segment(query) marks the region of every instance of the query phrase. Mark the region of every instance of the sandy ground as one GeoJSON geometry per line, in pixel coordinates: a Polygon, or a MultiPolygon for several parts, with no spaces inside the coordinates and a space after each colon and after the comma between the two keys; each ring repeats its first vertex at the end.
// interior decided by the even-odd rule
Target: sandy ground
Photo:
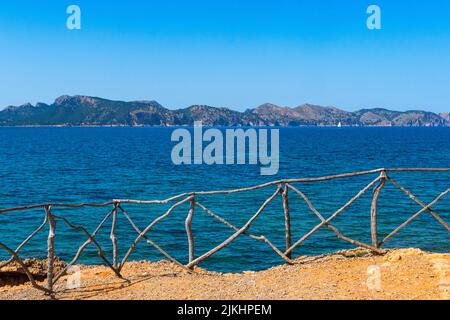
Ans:
{"type": "MultiPolygon", "coordinates": [[[[165,260],[157,263],[141,262],[133,262],[126,265],[123,271],[126,280],[117,279],[108,268],[99,266],[79,266],[81,271],[81,286],[76,289],[67,289],[77,278],[67,276],[61,279],[57,286],[57,299],[122,299],[154,300],[177,299],[185,300],[210,299],[226,300],[241,299],[287,300],[310,299],[378,299],[450,299],[450,254],[440,254],[426,253],[417,249],[390,250],[385,256],[373,256],[362,250],[347,251],[320,257],[306,257],[296,260],[296,265],[286,265],[259,272],[245,272],[241,274],[227,274],[211,272],[198,268],[191,274],[165,260]]],[[[3,285],[0,281],[0,299],[49,299],[45,295],[32,288],[29,283],[13,285],[3,276],[3,285]]],[[[0,272],[0,280],[4,271],[3,268],[0,272]]]]}

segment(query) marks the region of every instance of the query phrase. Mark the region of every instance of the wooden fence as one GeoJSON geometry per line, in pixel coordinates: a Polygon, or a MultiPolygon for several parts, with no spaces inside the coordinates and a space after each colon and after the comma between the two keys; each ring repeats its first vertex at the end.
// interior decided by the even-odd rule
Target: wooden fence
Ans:
{"type": "Polygon", "coordinates": [[[76,264],[87,246],[93,245],[97,248],[99,256],[118,278],[122,278],[122,270],[138,243],[144,239],[150,245],[164,255],[167,259],[190,272],[195,266],[224,248],[241,235],[265,243],[288,264],[293,264],[292,256],[293,250],[320,229],[324,227],[329,229],[340,239],[356,246],[368,249],[377,254],[383,254],[382,245],[420,215],[427,211],[449,232],[450,227],[432,208],[444,197],[449,193],[450,189],[445,190],[427,205],[392,178],[389,173],[400,172],[450,172],[450,168],[443,169],[381,169],[315,178],[293,179],[280,180],[251,187],[231,190],[186,193],[162,200],[145,201],[137,200],[114,200],[110,202],[98,204],[82,204],[74,205],[58,203],[52,203],[4,209],[0,209],[0,214],[41,209],[45,211],[45,216],[42,224],[15,249],[10,248],[0,241],[0,248],[7,251],[11,258],[0,265],[0,269],[14,261],[22,267],[33,287],[43,291],[47,294],[54,294],[54,284],[65,275],[70,267],[76,264]],[[348,178],[369,175],[376,175],[375,179],[366,186],[327,219],[314,207],[309,199],[300,189],[299,185],[316,182],[348,178]],[[249,220],[241,227],[235,226],[197,201],[199,196],[218,195],[228,195],[258,190],[267,188],[274,188],[274,192],[264,202],[249,220]],[[185,226],[189,247],[188,254],[189,262],[185,265],[173,257],[156,243],[150,239],[149,234],[156,224],[170,216],[174,209],[184,204],[189,204],[189,210],[185,222],[185,226]],[[413,201],[423,207],[381,240],[378,237],[378,202],[381,191],[387,183],[391,183],[403,192],[413,201]],[[371,243],[364,243],[347,237],[331,224],[333,220],[348,208],[369,190],[373,192],[370,212],[371,220],[371,243]],[[191,226],[197,208],[234,230],[233,234],[219,245],[197,257],[194,254],[195,239],[191,226]],[[258,236],[249,232],[251,225],[262,213],[267,206],[278,196],[282,197],[285,225],[285,245],[284,249],[279,249],[264,235],[258,236]],[[47,244],[48,269],[46,285],[40,285],[33,276],[19,256],[20,250],[48,225],[49,230],[47,244]],[[60,273],[54,272],[55,256],[55,242],[57,223],[62,223],[85,234],[87,240],[78,249],[74,257],[60,273]],[[301,198],[320,222],[317,226],[293,243],[292,238],[289,199],[292,193],[301,198]],[[101,208],[107,206],[112,208],[92,233],[82,226],[73,225],[66,217],[54,213],[56,208],[78,209],[88,207],[101,208]],[[152,205],[159,204],[168,204],[172,206],[142,230],[138,227],[124,208],[124,204],[152,205]],[[125,217],[138,235],[123,257],[119,260],[117,240],[117,220],[119,213],[125,217]],[[113,251],[112,263],[106,256],[96,237],[108,219],[112,220],[110,235],[113,251]]]}

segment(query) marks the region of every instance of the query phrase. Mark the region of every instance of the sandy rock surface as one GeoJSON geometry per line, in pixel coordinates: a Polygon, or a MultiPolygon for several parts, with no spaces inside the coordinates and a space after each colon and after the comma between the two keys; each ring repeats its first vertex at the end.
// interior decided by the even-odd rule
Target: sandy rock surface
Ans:
{"type": "MultiPolygon", "coordinates": [[[[57,285],[57,299],[148,299],[153,300],[176,299],[269,299],[295,300],[300,299],[450,299],[450,254],[441,254],[427,253],[417,249],[407,249],[393,250],[382,256],[374,256],[359,249],[318,257],[305,257],[297,259],[295,265],[285,265],[258,272],[249,271],[239,274],[227,274],[212,272],[199,268],[190,273],[166,261],[156,263],[144,262],[133,262],[126,265],[123,270],[124,280],[119,279],[105,266],[80,266],[80,288],[71,289],[75,282],[73,276],[64,276],[57,285]]],[[[13,283],[0,281],[0,299],[49,299],[44,295],[31,287],[29,283],[13,283]]],[[[6,269],[0,269],[0,280],[4,273],[6,269]]]]}

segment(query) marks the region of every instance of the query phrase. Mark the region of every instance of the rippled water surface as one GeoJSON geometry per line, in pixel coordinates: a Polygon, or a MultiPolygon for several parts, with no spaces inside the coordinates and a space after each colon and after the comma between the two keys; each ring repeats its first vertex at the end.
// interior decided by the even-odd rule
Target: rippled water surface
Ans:
{"type": "MultiPolygon", "coordinates": [[[[450,167],[450,128],[280,128],[281,161],[279,175],[271,177],[262,177],[258,166],[176,166],[172,164],[170,135],[173,129],[165,128],[0,128],[0,207],[4,208],[50,202],[80,203],[85,202],[106,202],[115,199],[161,199],[189,191],[204,191],[249,186],[283,178],[312,177],[384,167],[450,167]]],[[[264,244],[246,237],[241,237],[201,265],[213,270],[236,271],[247,269],[262,269],[281,263],[281,259],[264,244]]],[[[314,206],[327,218],[377,176],[371,175],[355,178],[297,185],[311,200],[314,206]]],[[[450,235],[429,213],[424,213],[387,243],[391,247],[413,246],[436,251],[450,251],[450,235]]],[[[263,190],[228,196],[200,196],[198,200],[214,212],[222,216],[238,227],[242,226],[275,189],[271,187],[263,190]]],[[[187,260],[187,240],[184,223],[189,207],[187,203],[177,209],[150,232],[149,237],[171,254],[183,262],[187,260]]],[[[387,234],[421,208],[398,189],[388,184],[381,193],[379,225],[380,237],[387,234]]],[[[19,245],[45,218],[42,210],[0,214],[0,241],[12,247],[19,245]]],[[[392,177],[427,204],[450,186],[450,173],[393,173],[392,177]]],[[[371,191],[335,219],[333,224],[348,237],[370,243],[370,207],[371,191]]],[[[232,236],[233,231],[197,208],[194,216],[193,227],[197,257],[232,236]]],[[[277,246],[284,249],[284,216],[281,198],[277,197],[249,229],[255,235],[265,235],[277,246]]],[[[323,253],[348,248],[348,244],[338,239],[328,229],[321,229],[293,253],[299,255],[323,253]]],[[[291,191],[290,198],[294,242],[320,222],[300,198],[291,191]]],[[[82,233],[69,229],[58,221],[56,242],[57,256],[70,261],[86,238],[82,233]]],[[[55,214],[63,215],[73,223],[83,225],[91,232],[112,208],[108,207],[72,210],[54,209],[55,214]]],[[[141,230],[167,209],[168,205],[153,205],[149,206],[123,205],[141,230]]],[[[123,216],[118,217],[118,242],[122,257],[137,235],[123,216]]],[[[23,257],[45,257],[47,228],[20,252],[23,257]]],[[[142,241],[130,258],[134,260],[159,260],[165,257],[142,241]]],[[[450,197],[446,196],[433,208],[445,221],[450,222],[450,197]]],[[[109,234],[111,223],[107,222],[97,238],[111,257],[109,234]]],[[[101,263],[94,246],[89,246],[81,258],[82,263],[101,263]]],[[[4,251],[0,251],[0,260],[8,257],[4,251]]]]}

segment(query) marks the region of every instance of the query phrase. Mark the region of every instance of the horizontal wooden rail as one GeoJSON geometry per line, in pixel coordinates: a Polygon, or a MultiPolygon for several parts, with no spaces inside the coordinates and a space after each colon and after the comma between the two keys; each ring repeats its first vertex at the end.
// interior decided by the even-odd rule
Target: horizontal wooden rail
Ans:
{"type": "Polygon", "coordinates": [[[356,246],[366,248],[376,254],[383,254],[382,245],[426,211],[450,233],[450,227],[433,208],[438,202],[450,193],[450,188],[443,191],[431,203],[426,204],[391,177],[390,173],[414,172],[419,173],[443,173],[450,172],[450,168],[403,168],[381,169],[318,177],[295,179],[284,179],[249,187],[229,190],[207,191],[184,193],[161,200],[123,200],[117,199],[103,203],[66,204],[62,203],[52,203],[0,209],[0,214],[41,209],[44,213],[43,222],[14,250],[0,242],[0,247],[12,257],[0,265],[0,270],[14,261],[22,267],[32,286],[48,294],[55,294],[54,285],[78,262],[86,248],[92,244],[97,248],[98,255],[117,277],[121,278],[123,269],[139,242],[144,240],[173,263],[190,272],[197,265],[228,246],[240,236],[245,236],[264,243],[288,264],[296,263],[292,258],[293,251],[320,229],[326,228],[333,232],[337,238],[356,246]],[[376,177],[327,219],[320,213],[298,185],[364,176],[377,175],[376,177]],[[199,196],[228,195],[254,191],[263,189],[273,189],[271,196],[261,203],[259,208],[241,228],[232,224],[199,202],[199,196]],[[382,241],[378,241],[378,216],[379,198],[384,187],[389,183],[400,190],[422,208],[390,233],[382,241]],[[187,263],[183,263],[176,259],[151,239],[149,235],[156,225],[171,216],[175,209],[189,204],[185,226],[189,249],[187,263]],[[373,191],[370,211],[371,223],[370,227],[371,243],[367,244],[347,237],[332,224],[333,220],[340,215],[371,189],[373,191]],[[268,205],[278,197],[281,197],[285,223],[285,250],[280,250],[264,235],[256,235],[249,232],[251,226],[263,213],[268,205]],[[217,246],[202,254],[196,256],[194,232],[192,226],[193,221],[200,213],[204,213],[233,230],[233,234],[217,246]],[[37,283],[19,255],[22,250],[46,226],[50,226],[47,242],[47,257],[48,265],[46,286],[37,283]],[[59,222],[71,228],[82,232],[88,238],[77,250],[74,257],[63,270],[56,274],[53,267],[56,259],[55,245],[59,222]],[[292,195],[300,197],[319,221],[317,225],[292,244],[291,208],[293,203],[288,200],[292,195]],[[83,208],[109,208],[108,212],[93,232],[89,233],[85,227],[74,225],[66,217],[53,213],[60,209],[80,209],[83,208]],[[148,224],[146,228],[140,229],[124,208],[125,204],[142,205],[156,205],[169,204],[171,208],[148,224]],[[120,262],[119,257],[117,227],[119,215],[123,215],[137,235],[120,262]],[[96,238],[106,223],[112,219],[109,233],[113,250],[112,262],[108,259],[96,238]],[[202,209],[196,213],[195,207],[202,209]]]}
{"type": "Polygon", "coordinates": [[[384,172],[431,172],[439,173],[446,172],[450,172],[450,168],[402,168],[384,169],[380,169],[349,173],[322,177],[294,179],[284,179],[270,182],[254,186],[243,188],[227,190],[191,192],[181,194],[162,200],[143,200],[121,199],[117,199],[109,202],[101,203],[63,204],[65,203],[48,203],[26,206],[4,209],[0,209],[0,214],[16,211],[26,211],[36,209],[43,209],[47,206],[70,209],[77,209],[87,207],[105,207],[113,205],[116,203],[129,204],[153,205],[154,204],[167,204],[179,199],[195,195],[226,195],[251,191],[281,184],[286,184],[318,182],[355,177],[374,174],[384,172]]]}

